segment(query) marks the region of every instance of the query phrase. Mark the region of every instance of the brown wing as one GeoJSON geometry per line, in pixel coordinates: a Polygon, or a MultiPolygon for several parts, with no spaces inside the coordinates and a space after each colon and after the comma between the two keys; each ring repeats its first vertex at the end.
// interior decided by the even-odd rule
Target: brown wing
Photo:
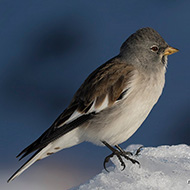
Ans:
{"type": "Polygon", "coordinates": [[[96,102],[95,106],[100,106],[103,102],[104,98],[108,95],[109,103],[110,106],[118,99],[130,80],[133,74],[134,67],[131,65],[127,65],[126,62],[123,62],[116,57],[107,62],[98,68],[92,73],[91,73],[78,90],[74,96],[73,100],[71,102],[70,106],[71,106],[76,103],[78,103],[78,111],[84,113],[88,110],[90,105],[96,100],[96,102]]]}
{"type": "Polygon", "coordinates": [[[88,113],[89,110],[95,101],[94,107],[97,108],[101,106],[106,96],[108,96],[108,107],[112,105],[116,100],[120,99],[124,89],[126,88],[127,84],[130,80],[132,75],[133,67],[134,66],[128,65],[124,62],[122,62],[116,57],[107,62],[98,68],[92,73],[88,77],[81,86],[76,93],[67,109],[65,109],[63,113],[59,116],[49,129],[44,132],[38,139],[22,151],[17,157],[24,155],[20,159],[24,157],[34,151],[44,147],[48,144],[53,141],[72,130],[93,117],[96,112],[88,113]],[[64,124],[72,115],[76,110],[81,114],[81,115],[69,123],[64,124]]]}

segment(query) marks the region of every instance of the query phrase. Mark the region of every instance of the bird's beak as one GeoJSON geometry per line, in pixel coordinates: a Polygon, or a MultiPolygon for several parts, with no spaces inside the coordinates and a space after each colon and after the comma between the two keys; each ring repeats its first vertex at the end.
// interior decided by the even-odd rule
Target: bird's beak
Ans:
{"type": "Polygon", "coordinates": [[[164,52],[164,55],[170,55],[179,51],[179,50],[170,46],[166,48],[164,52]]]}

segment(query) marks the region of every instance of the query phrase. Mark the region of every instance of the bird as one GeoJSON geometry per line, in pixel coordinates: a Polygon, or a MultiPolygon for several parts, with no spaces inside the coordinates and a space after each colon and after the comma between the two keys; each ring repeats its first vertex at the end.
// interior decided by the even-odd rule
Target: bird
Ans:
{"type": "Polygon", "coordinates": [[[123,158],[129,160],[133,163],[140,163],[136,160],[131,158],[129,154],[118,146],[131,137],[141,125],[147,117],[161,95],[164,87],[168,56],[179,51],[179,50],[171,46],[165,41],[157,31],[149,27],[145,27],[138,30],[134,33],[122,44],[118,55],[112,58],[92,72],[86,79],[74,95],[69,105],[54,122],[40,137],[18,154],[20,160],[34,152],[31,158],[18,169],[8,180],[8,182],[12,181],[33,164],[37,161],[46,157],[63,149],[71,147],[85,141],[90,142],[96,145],[108,147],[113,152],[104,159],[104,168],[109,159],[115,155],[120,161],[122,166],[125,167],[125,163],[123,162],[123,158]]]}

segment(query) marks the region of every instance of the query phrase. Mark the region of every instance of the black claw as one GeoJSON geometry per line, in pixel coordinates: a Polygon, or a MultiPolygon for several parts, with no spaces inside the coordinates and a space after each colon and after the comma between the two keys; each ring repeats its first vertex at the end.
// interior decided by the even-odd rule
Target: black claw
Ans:
{"type": "Polygon", "coordinates": [[[137,160],[131,159],[130,161],[134,164],[138,163],[136,164],[140,165],[140,164],[137,160]]]}
{"type": "Polygon", "coordinates": [[[121,171],[125,171],[124,170],[126,166],[124,165],[122,170],[121,168],[121,171]]]}
{"type": "Polygon", "coordinates": [[[137,156],[141,155],[139,154],[141,151],[141,149],[145,146],[140,146],[137,150],[135,154],[133,155],[137,156]]]}
{"type": "Polygon", "coordinates": [[[124,154],[122,156],[128,160],[130,160],[133,164],[137,164],[136,163],[140,166],[140,164],[137,160],[133,159],[128,156],[124,154]]]}
{"type": "Polygon", "coordinates": [[[117,157],[121,164],[121,166],[123,166],[122,172],[124,170],[126,166],[123,160],[120,155],[116,154],[117,157]]]}
{"type": "Polygon", "coordinates": [[[106,167],[106,163],[108,163],[111,157],[112,158],[114,155],[114,153],[113,153],[109,155],[104,159],[104,161],[103,165],[105,170],[108,172],[109,172],[106,167]]]}

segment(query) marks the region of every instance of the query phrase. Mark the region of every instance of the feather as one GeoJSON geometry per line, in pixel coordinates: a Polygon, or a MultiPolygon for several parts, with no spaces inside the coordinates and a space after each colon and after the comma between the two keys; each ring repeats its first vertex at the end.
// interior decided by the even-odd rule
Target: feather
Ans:
{"type": "Polygon", "coordinates": [[[35,162],[39,159],[40,159],[40,158],[46,151],[49,147],[51,145],[47,146],[44,148],[38,150],[28,161],[24,164],[10,177],[7,182],[9,182],[13,180],[22,173],[35,162]]]}

